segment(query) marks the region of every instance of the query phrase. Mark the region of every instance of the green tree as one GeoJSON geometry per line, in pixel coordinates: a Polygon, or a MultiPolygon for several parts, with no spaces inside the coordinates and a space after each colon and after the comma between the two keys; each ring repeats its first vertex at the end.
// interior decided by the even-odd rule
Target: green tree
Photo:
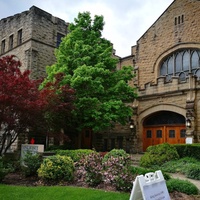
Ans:
{"type": "Polygon", "coordinates": [[[69,24],[69,33],[63,40],[56,52],[57,61],[54,65],[47,67],[47,73],[48,75],[44,83],[53,82],[57,73],[64,73],[65,75],[63,79],[60,83],[62,85],[69,84],[76,92],[75,110],[74,115],[79,124],[79,129],[86,128],[91,128],[95,132],[103,130],[109,127],[115,123],[125,124],[127,122],[127,118],[132,115],[132,109],[124,103],[130,102],[136,97],[135,90],[127,84],[134,76],[132,66],[124,66],[121,70],[117,70],[116,67],[119,59],[113,56],[113,50],[112,43],[104,38],[102,38],[102,34],[104,23],[103,16],[96,16],[92,19],[89,12],[79,13],[77,18],[74,19],[74,23],[69,24]]]}

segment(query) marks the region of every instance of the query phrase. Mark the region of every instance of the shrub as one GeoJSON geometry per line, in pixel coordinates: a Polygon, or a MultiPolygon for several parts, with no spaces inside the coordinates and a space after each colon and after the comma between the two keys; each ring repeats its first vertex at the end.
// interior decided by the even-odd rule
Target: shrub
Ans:
{"type": "Polygon", "coordinates": [[[80,173],[83,173],[86,182],[91,186],[95,186],[99,185],[102,181],[103,175],[102,157],[98,154],[96,153],[92,153],[83,158],[82,159],[78,164],[79,168],[78,167],[79,173],[79,175],[81,178],[80,173]]]}
{"type": "Polygon", "coordinates": [[[42,178],[42,179],[56,181],[69,181],[73,180],[74,176],[74,165],[73,161],[70,157],[66,156],[54,155],[56,156],[51,156],[47,158],[44,159],[43,162],[38,170],[38,176],[42,178]]]}
{"type": "Polygon", "coordinates": [[[146,153],[141,157],[140,161],[140,165],[143,167],[144,167],[148,168],[153,166],[156,165],[160,166],[166,162],[170,161],[171,160],[175,160],[179,158],[179,156],[175,147],[174,146],[167,143],[163,143],[163,144],[153,146],[149,146],[147,149],[146,153]]]}
{"type": "Polygon", "coordinates": [[[198,160],[200,160],[200,144],[177,144],[173,146],[177,149],[178,155],[179,153],[180,158],[187,157],[192,157],[198,160]]]}
{"type": "Polygon", "coordinates": [[[34,154],[30,152],[27,152],[25,155],[24,159],[21,161],[23,162],[22,169],[25,176],[30,176],[37,175],[37,171],[39,168],[42,162],[42,156],[39,154],[34,154]]]}
{"type": "MultiPolygon", "coordinates": [[[[156,170],[154,169],[148,169],[140,167],[131,166],[130,169],[132,174],[139,175],[144,175],[148,173],[153,172],[156,170]]],[[[165,180],[169,180],[171,177],[169,174],[163,171],[162,172],[163,176],[165,180]]]]}
{"type": "Polygon", "coordinates": [[[55,151],[57,155],[66,156],[71,157],[71,159],[75,162],[79,161],[82,157],[86,156],[92,153],[95,153],[95,151],[90,149],[78,149],[76,150],[57,150],[55,151]]]}
{"type": "Polygon", "coordinates": [[[104,164],[105,171],[104,172],[104,182],[107,184],[111,184],[115,186],[117,190],[126,192],[127,191],[131,191],[132,187],[132,183],[135,178],[135,173],[134,175],[131,171],[130,164],[130,158],[125,156],[123,157],[124,156],[113,157],[111,156],[104,164]]]}
{"type": "Polygon", "coordinates": [[[4,178],[8,173],[10,171],[6,168],[5,167],[2,160],[2,157],[0,157],[0,183],[4,178]]]}
{"type": "Polygon", "coordinates": [[[176,191],[184,193],[190,195],[197,195],[198,193],[198,188],[192,183],[186,180],[175,179],[171,179],[166,182],[166,183],[168,190],[170,193],[176,191]]]}
{"type": "Polygon", "coordinates": [[[184,157],[186,158],[182,158],[178,160],[169,161],[169,162],[163,164],[160,168],[161,169],[164,171],[171,173],[180,173],[178,172],[185,174],[186,174],[187,170],[190,168],[191,164],[199,164],[199,162],[194,158],[184,157]]]}
{"type": "Polygon", "coordinates": [[[103,162],[105,162],[112,157],[117,158],[118,157],[122,157],[126,158],[129,157],[129,153],[128,155],[123,149],[113,149],[105,155],[103,159],[103,162]]]}
{"type": "Polygon", "coordinates": [[[199,164],[192,164],[188,166],[186,170],[186,177],[193,179],[200,180],[200,168],[199,164]]]}

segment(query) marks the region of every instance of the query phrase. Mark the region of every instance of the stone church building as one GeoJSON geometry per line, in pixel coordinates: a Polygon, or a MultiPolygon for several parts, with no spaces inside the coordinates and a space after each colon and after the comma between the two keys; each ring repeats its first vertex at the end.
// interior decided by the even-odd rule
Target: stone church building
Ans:
{"type": "Polygon", "coordinates": [[[120,66],[129,65],[133,65],[136,77],[130,84],[137,88],[138,98],[132,103],[133,113],[130,129],[128,125],[125,127],[118,127],[114,130],[110,130],[97,136],[96,140],[103,145],[102,149],[107,150],[114,148],[123,148],[128,151],[137,152],[144,152],[148,146],[167,142],[173,144],[200,142],[200,0],[174,0],[164,12],[138,40],[136,45],[131,47],[131,55],[120,59],[120,66]]]}
{"type": "Polygon", "coordinates": [[[133,118],[136,131],[137,141],[139,151],[145,151],[149,145],[154,145],[166,142],[173,144],[199,142],[200,140],[200,0],[175,0],[143,35],[139,39],[136,46],[132,47],[131,56],[121,59],[121,66],[129,62],[133,62],[137,76],[133,83],[138,89],[138,98],[132,105],[134,114],[133,118]]]}
{"type": "MultiPolygon", "coordinates": [[[[136,45],[131,47],[131,55],[120,59],[118,66],[119,70],[123,65],[133,65],[136,76],[129,84],[137,88],[138,98],[129,105],[133,107],[133,115],[126,127],[118,125],[114,130],[108,130],[102,133],[97,134],[93,134],[89,131],[82,132],[79,137],[84,143],[86,148],[93,147],[100,151],[108,151],[114,148],[122,148],[129,152],[144,152],[148,146],[167,142],[173,144],[200,142],[200,0],[174,0],[158,19],[151,26],[137,41],[136,45]]],[[[53,55],[54,50],[59,43],[61,37],[67,33],[67,23],[33,6],[30,10],[17,15],[0,20],[0,43],[1,56],[9,54],[16,54],[22,61],[24,68],[34,70],[33,77],[37,77],[45,75],[44,66],[50,65],[55,61],[53,55]],[[45,23],[45,26],[40,25],[45,23]]],[[[132,31],[131,29],[127,27],[127,31],[132,31]]],[[[79,142],[78,148],[82,147],[79,142]]]]}

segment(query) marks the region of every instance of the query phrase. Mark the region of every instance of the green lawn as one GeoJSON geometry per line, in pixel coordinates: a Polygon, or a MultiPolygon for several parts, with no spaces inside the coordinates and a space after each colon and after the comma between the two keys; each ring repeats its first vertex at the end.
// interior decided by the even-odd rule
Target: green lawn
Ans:
{"type": "Polygon", "coordinates": [[[128,200],[130,196],[130,194],[126,193],[113,192],[109,192],[101,190],[93,189],[80,188],[76,187],[60,186],[39,186],[35,187],[17,186],[4,185],[0,185],[0,199],[3,200],[56,200],[103,200],[128,200]]]}

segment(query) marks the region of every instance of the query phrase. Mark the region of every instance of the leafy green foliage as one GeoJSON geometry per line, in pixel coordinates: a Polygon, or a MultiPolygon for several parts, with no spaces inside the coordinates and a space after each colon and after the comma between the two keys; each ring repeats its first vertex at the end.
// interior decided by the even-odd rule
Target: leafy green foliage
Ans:
{"type": "Polygon", "coordinates": [[[0,183],[2,181],[9,171],[7,170],[9,169],[6,169],[3,163],[2,158],[1,156],[0,158],[0,183]]]}
{"type": "Polygon", "coordinates": [[[23,160],[22,161],[23,165],[22,166],[22,170],[25,176],[30,176],[37,175],[37,171],[39,168],[42,162],[42,156],[39,154],[34,154],[30,152],[27,152],[25,155],[23,160]]]}
{"type": "Polygon", "coordinates": [[[169,161],[165,163],[161,166],[160,165],[160,169],[162,169],[164,171],[171,173],[181,173],[186,174],[188,169],[192,166],[190,165],[200,165],[200,162],[194,158],[186,157],[184,158],[182,158],[178,160],[175,160],[169,161]]]}
{"type": "Polygon", "coordinates": [[[167,181],[166,184],[169,192],[177,191],[190,195],[197,195],[198,193],[198,188],[192,183],[186,180],[175,179],[171,179],[167,181]]]}
{"type": "Polygon", "coordinates": [[[186,169],[186,173],[185,173],[187,177],[193,179],[200,180],[200,165],[198,164],[192,164],[187,168],[186,169]]]}
{"type": "Polygon", "coordinates": [[[111,151],[106,154],[105,155],[103,159],[103,163],[104,162],[111,158],[111,157],[118,158],[116,157],[121,157],[128,158],[129,157],[129,153],[128,155],[123,149],[112,149],[111,151]]]}
{"type": "Polygon", "coordinates": [[[163,144],[153,146],[149,146],[147,149],[147,150],[143,156],[141,157],[140,164],[143,167],[151,168],[152,166],[156,165],[160,166],[166,162],[170,161],[171,160],[175,160],[179,158],[179,156],[175,147],[174,146],[167,143],[163,143],[163,144]]]}
{"type": "Polygon", "coordinates": [[[60,81],[64,80],[63,79],[63,74],[61,73],[57,73],[54,78],[54,82],[50,82],[45,85],[40,92],[40,98],[43,100],[44,104],[42,112],[42,116],[43,120],[40,120],[43,122],[38,122],[38,127],[40,124],[41,131],[48,133],[55,134],[53,135],[57,134],[57,137],[54,138],[59,141],[60,137],[63,141],[69,139],[63,134],[61,134],[61,128],[64,129],[68,129],[71,125],[70,121],[71,119],[72,114],[71,113],[74,108],[73,101],[74,103],[75,97],[75,91],[67,85],[60,86],[60,81]]]}
{"type": "Polygon", "coordinates": [[[51,156],[47,158],[44,159],[43,162],[38,170],[38,176],[45,180],[56,181],[72,181],[74,177],[74,164],[71,158],[66,156],[54,155],[56,156],[51,156]]]}
{"type": "Polygon", "coordinates": [[[123,66],[120,70],[116,70],[117,64],[119,62],[118,58],[113,56],[113,50],[111,42],[102,37],[102,32],[104,24],[103,17],[101,16],[96,16],[92,20],[89,12],[85,12],[83,13],[79,13],[77,18],[69,26],[69,33],[63,40],[56,52],[57,63],[47,68],[47,77],[43,84],[44,87],[49,82],[54,82],[56,74],[60,73],[64,74],[64,78],[60,82],[60,86],[68,84],[76,91],[75,109],[73,112],[75,120],[81,122],[75,126],[81,130],[84,128],[90,128],[95,132],[103,130],[111,126],[113,123],[118,122],[125,125],[127,121],[127,117],[132,115],[132,108],[123,103],[130,102],[136,97],[135,89],[127,84],[134,76],[132,66],[123,66]]]}
{"type": "Polygon", "coordinates": [[[71,158],[74,162],[78,162],[81,158],[86,156],[92,153],[98,153],[93,150],[89,149],[77,149],[75,150],[57,150],[55,151],[57,155],[66,156],[72,157],[71,158]]]}
{"type": "Polygon", "coordinates": [[[178,154],[179,154],[180,158],[187,157],[192,157],[198,160],[200,160],[200,144],[196,144],[198,143],[194,144],[176,144],[174,145],[177,150],[178,154]]]}

